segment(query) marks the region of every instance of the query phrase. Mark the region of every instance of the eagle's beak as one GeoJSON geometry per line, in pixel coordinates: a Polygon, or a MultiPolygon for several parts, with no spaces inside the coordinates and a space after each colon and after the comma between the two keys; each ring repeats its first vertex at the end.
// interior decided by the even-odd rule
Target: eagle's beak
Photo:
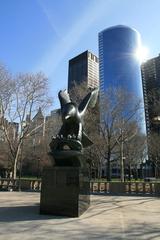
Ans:
{"type": "Polygon", "coordinates": [[[65,120],[66,120],[71,116],[67,115],[65,116],[65,120]]]}

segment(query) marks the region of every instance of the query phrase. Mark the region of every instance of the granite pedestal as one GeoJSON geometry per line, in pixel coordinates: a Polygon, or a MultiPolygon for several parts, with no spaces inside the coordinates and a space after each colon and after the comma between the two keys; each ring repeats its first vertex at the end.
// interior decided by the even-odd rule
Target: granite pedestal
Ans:
{"type": "Polygon", "coordinates": [[[88,169],[79,167],[64,166],[66,167],[56,167],[44,169],[43,173],[42,182],[41,196],[40,205],[40,213],[43,214],[61,215],[62,216],[77,217],[81,215],[85,211],[86,211],[89,206],[90,202],[90,189],[89,176],[88,169]]]}

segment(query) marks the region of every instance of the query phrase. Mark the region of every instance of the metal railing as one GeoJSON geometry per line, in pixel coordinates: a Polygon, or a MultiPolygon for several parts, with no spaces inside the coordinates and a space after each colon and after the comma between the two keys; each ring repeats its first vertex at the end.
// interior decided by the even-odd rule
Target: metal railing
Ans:
{"type": "Polygon", "coordinates": [[[15,180],[6,178],[2,179],[1,177],[0,182],[0,190],[6,190],[11,191],[15,190],[30,191],[40,191],[41,189],[41,180],[33,180],[17,179],[15,180]]]}
{"type": "Polygon", "coordinates": [[[90,184],[91,192],[94,193],[112,194],[129,195],[134,195],[132,194],[139,195],[160,195],[160,183],[146,182],[91,182],[90,184]]]}
{"type": "MultiPolygon", "coordinates": [[[[160,196],[160,183],[154,182],[105,182],[101,182],[91,181],[90,184],[90,191],[91,193],[102,194],[129,195],[143,195],[160,196]]],[[[15,179],[17,180],[9,179],[2,179],[1,177],[0,182],[0,190],[14,191],[18,190],[25,191],[41,191],[41,180],[35,180],[15,179]]]]}

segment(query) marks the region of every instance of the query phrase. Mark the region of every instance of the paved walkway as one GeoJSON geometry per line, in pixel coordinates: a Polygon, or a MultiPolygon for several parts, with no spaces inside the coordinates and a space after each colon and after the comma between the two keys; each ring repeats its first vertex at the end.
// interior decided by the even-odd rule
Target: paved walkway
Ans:
{"type": "Polygon", "coordinates": [[[144,197],[134,197],[102,196],[91,196],[91,207],[79,218],[73,218],[39,215],[39,200],[40,196],[39,193],[9,192],[0,192],[0,240],[52,240],[63,239],[68,240],[85,239],[100,239],[117,240],[121,239],[130,240],[160,240],[160,198],[144,197]]]}

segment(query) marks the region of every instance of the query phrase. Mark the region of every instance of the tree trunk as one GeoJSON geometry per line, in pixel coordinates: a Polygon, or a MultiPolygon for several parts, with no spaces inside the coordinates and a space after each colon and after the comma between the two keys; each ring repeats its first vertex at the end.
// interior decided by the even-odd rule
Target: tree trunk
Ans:
{"type": "Polygon", "coordinates": [[[128,169],[129,167],[128,172],[128,180],[131,181],[131,177],[132,173],[131,168],[131,164],[129,164],[128,169]]]}
{"type": "Polygon", "coordinates": [[[107,159],[106,167],[107,181],[111,181],[111,177],[110,168],[110,154],[108,154],[107,159]]]}
{"type": "Polygon", "coordinates": [[[159,168],[157,164],[155,164],[155,178],[158,178],[159,176],[159,168]]]}
{"type": "Polygon", "coordinates": [[[13,179],[15,180],[16,179],[17,167],[17,161],[15,159],[13,169],[13,179]]]}
{"type": "Polygon", "coordinates": [[[121,143],[120,156],[120,162],[121,176],[121,182],[124,182],[124,161],[123,148],[123,139],[121,143]]]}
{"type": "Polygon", "coordinates": [[[99,162],[98,164],[98,168],[97,166],[98,174],[98,179],[102,178],[101,177],[101,170],[99,162]]]}
{"type": "Polygon", "coordinates": [[[136,165],[135,168],[135,180],[138,180],[138,170],[136,165]]]}
{"type": "Polygon", "coordinates": [[[157,170],[157,178],[160,178],[160,167],[158,165],[157,170]]]}
{"type": "Polygon", "coordinates": [[[13,179],[16,179],[17,175],[17,165],[20,153],[22,143],[21,142],[18,146],[16,154],[14,161],[13,172],[13,179]]]}

